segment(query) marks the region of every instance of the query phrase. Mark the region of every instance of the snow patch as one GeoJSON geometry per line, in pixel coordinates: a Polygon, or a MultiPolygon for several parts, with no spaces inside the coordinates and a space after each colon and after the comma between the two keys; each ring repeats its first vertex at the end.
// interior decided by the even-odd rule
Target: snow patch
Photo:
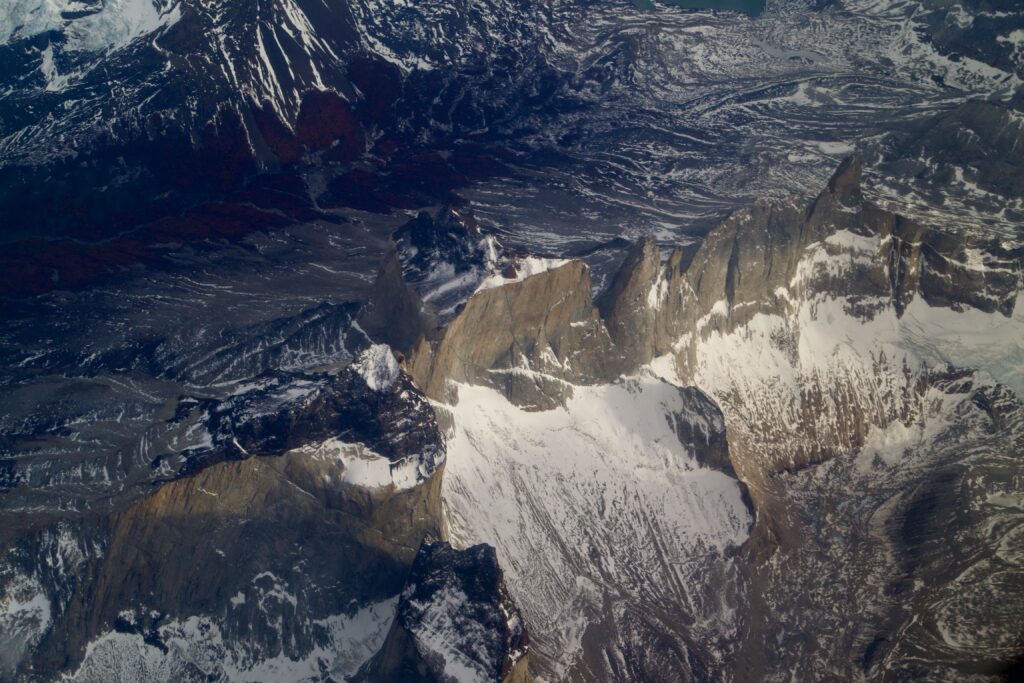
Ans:
{"type": "Polygon", "coordinates": [[[353,365],[353,369],[363,378],[371,389],[378,392],[383,392],[390,388],[398,378],[401,371],[398,361],[388,345],[384,344],[375,344],[363,351],[353,365]]]}
{"type": "Polygon", "coordinates": [[[528,278],[565,265],[569,260],[563,259],[532,257],[526,257],[515,262],[515,277],[508,278],[499,273],[490,275],[482,280],[477,287],[477,292],[509,284],[520,282],[528,278]]]}
{"type": "Polygon", "coordinates": [[[391,626],[398,596],[367,606],[352,615],[338,614],[312,622],[323,634],[323,639],[304,656],[294,659],[283,653],[269,656],[247,642],[236,644],[225,636],[220,623],[212,618],[195,616],[159,627],[159,638],[166,647],[165,651],[146,643],[141,635],[111,632],[102,635],[87,646],[84,661],[74,673],[61,679],[68,683],[97,683],[111,681],[151,681],[155,683],[170,683],[193,678],[196,670],[204,673],[208,679],[236,683],[255,681],[321,681],[324,676],[323,666],[327,666],[333,680],[347,680],[381,647],[391,626]]]}
{"type": "Polygon", "coordinates": [[[1018,293],[1011,317],[970,308],[959,311],[948,308],[930,306],[918,296],[907,307],[899,322],[900,344],[932,365],[949,364],[957,367],[972,368],[982,371],[995,380],[1012,388],[1018,396],[1024,399],[1024,293],[1018,293]]]}
{"type": "Polygon", "coordinates": [[[462,616],[469,599],[462,591],[452,586],[448,586],[432,596],[428,603],[411,602],[412,606],[422,614],[413,631],[413,636],[419,649],[440,657],[444,662],[444,674],[460,683],[484,683],[491,679],[478,663],[458,650],[457,644],[476,641],[467,630],[485,628],[481,625],[462,616]]]}
{"type": "Polygon", "coordinates": [[[65,49],[70,52],[115,49],[129,43],[134,39],[175,23],[181,18],[179,5],[166,0],[104,0],[99,7],[76,0],[6,0],[0,6],[0,46],[47,32],[64,30],[67,38],[65,49]]]}
{"type": "Polygon", "coordinates": [[[342,470],[336,479],[347,484],[368,488],[376,488],[392,486],[398,489],[408,489],[414,487],[431,474],[415,455],[394,462],[359,443],[349,443],[336,438],[332,438],[315,445],[305,445],[291,452],[322,460],[341,466],[342,470]]]}
{"type": "Polygon", "coordinates": [[[36,579],[22,575],[15,575],[3,588],[3,593],[0,597],[0,678],[13,677],[14,670],[30,648],[36,644],[48,630],[52,621],[51,604],[42,586],[36,579]]]}

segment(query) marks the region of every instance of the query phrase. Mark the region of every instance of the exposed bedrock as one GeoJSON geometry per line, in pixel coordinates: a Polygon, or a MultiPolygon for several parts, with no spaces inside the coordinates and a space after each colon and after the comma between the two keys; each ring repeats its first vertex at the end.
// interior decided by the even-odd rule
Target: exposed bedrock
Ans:
{"type": "MultiPolygon", "coordinates": [[[[417,334],[410,331],[408,310],[418,310],[420,319],[437,314],[429,300],[410,305],[408,289],[391,286],[404,261],[399,248],[385,266],[368,310],[403,312],[374,328],[407,355],[406,368],[430,397],[452,400],[450,383],[480,384],[497,388],[518,405],[536,410],[563,404],[575,385],[604,383],[631,372],[661,356],[673,355],[681,382],[700,385],[703,350],[709,339],[728,336],[756,321],[770,326],[764,341],[790,357],[800,380],[795,394],[784,396],[785,424],[748,424],[759,431],[759,439],[777,447],[756,466],[767,474],[806,465],[860,445],[870,427],[913,416],[928,377],[909,366],[902,381],[866,367],[867,378],[852,376],[850,367],[826,377],[799,360],[800,345],[810,343],[801,332],[801,309],[836,304],[855,325],[891,317],[897,326],[915,298],[930,307],[1012,316],[1020,288],[1022,248],[938,232],[872,205],[861,196],[859,157],[845,160],[818,198],[808,205],[762,201],[731,215],[696,248],[676,248],[665,254],[651,238],[640,241],[630,252],[607,290],[593,301],[588,267],[580,261],[559,262],[524,279],[503,273],[496,284],[462,276],[458,265],[447,270],[470,285],[448,310],[452,320],[440,330],[422,325],[417,334]]],[[[446,256],[435,240],[429,263],[414,249],[416,262],[405,266],[417,279],[446,262],[465,263],[466,247],[446,247],[456,256],[446,256]]],[[[444,227],[447,241],[458,244],[444,211],[432,222],[422,215],[416,224],[444,227]]],[[[462,235],[464,242],[482,239],[474,222],[462,235]]],[[[910,360],[878,356],[871,362],[890,365],[910,360]]]]}
{"type": "Polygon", "coordinates": [[[624,359],[617,353],[591,301],[589,271],[583,262],[574,261],[518,282],[481,291],[471,296],[437,342],[422,341],[414,351],[410,365],[411,373],[430,396],[443,396],[448,382],[481,384],[498,388],[515,403],[527,408],[546,409],[562,403],[571,393],[571,384],[613,378],[625,369],[624,359]]]}
{"type": "Polygon", "coordinates": [[[730,216],[697,247],[665,249],[649,238],[634,245],[607,289],[596,296],[584,262],[507,251],[459,207],[418,217],[399,230],[367,304],[352,316],[351,366],[326,372],[263,372],[228,395],[186,397],[143,441],[157,486],[143,497],[13,532],[0,569],[5,645],[0,676],[45,681],[49,671],[69,671],[80,681],[109,680],[110,674],[146,680],[247,680],[262,676],[445,679],[451,666],[468,666],[488,680],[525,681],[528,666],[546,677],[577,680],[658,679],[671,670],[702,680],[767,672],[766,681],[828,661],[827,678],[915,676],[929,658],[954,673],[994,675],[1020,647],[983,628],[986,614],[1006,632],[1019,622],[1019,475],[1024,415],[1015,392],[984,374],[1022,388],[1021,247],[938,232],[873,205],[860,194],[860,162],[852,157],[811,203],[761,201],[730,216]],[[435,625],[450,616],[479,639],[442,654],[435,625]],[[516,610],[514,595],[531,630],[529,664],[516,610]],[[806,615],[814,615],[817,640],[786,635],[807,633],[806,615]],[[471,615],[451,616],[454,597],[471,615]],[[862,611],[830,608],[845,600],[862,611]]]}
{"type": "Polygon", "coordinates": [[[502,683],[528,683],[531,679],[529,672],[529,641],[521,615],[509,596],[493,546],[479,545],[457,551],[444,541],[424,544],[415,560],[398,604],[391,630],[381,650],[364,668],[356,681],[401,681],[431,683],[455,680],[494,681],[502,683]]]}
{"type": "MultiPolygon", "coordinates": [[[[403,491],[371,491],[341,484],[341,468],[335,463],[313,460],[307,455],[291,454],[278,458],[257,458],[215,465],[194,475],[168,484],[110,520],[103,554],[71,578],[74,590],[36,656],[35,669],[42,671],[60,670],[76,663],[85,645],[109,631],[137,633],[161,650],[160,627],[196,616],[210,619],[226,642],[247,644],[249,663],[280,656],[303,660],[318,648],[330,648],[329,635],[321,622],[333,616],[349,614],[390,598],[400,590],[417,547],[425,535],[438,533],[440,469],[425,484],[403,491]]],[[[188,668],[188,657],[176,665],[188,668]]]]}
{"type": "Polygon", "coordinates": [[[843,162],[820,195],[812,203],[760,201],[731,215],[696,248],[675,248],[666,253],[651,239],[642,240],[631,249],[608,289],[592,301],[589,269],[580,261],[561,262],[523,279],[504,273],[489,287],[463,273],[488,266],[468,247],[483,239],[475,221],[445,209],[434,220],[422,215],[396,235],[399,247],[385,266],[368,310],[400,310],[404,313],[375,328],[407,353],[406,367],[429,397],[454,401],[453,384],[464,383],[494,387],[521,408],[542,410],[565,404],[575,385],[607,383],[662,356],[672,356],[680,383],[698,385],[726,407],[734,442],[729,464],[757,493],[775,473],[801,468],[861,448],[871,429],[923,419],[930,376],[925,365],[937,361],[898,349],[912,304],[959,313],[979,312],[1010,320],[1021,288],[1021,246],[939,232],[875,206],[861,195],[861,159],[852,157],[843,162]],[[410,320],[437,317],[431,302],[407,303],[415,293],[391,284],[402,268],[418,284],[442,270],[461,279],[462,295],[449,304],[450,323],[440,329],[423,325],[416,335],[407,328],[410,320]],[[847,324],[860,346],[845,354],[841,338],[819,334],[830,325],[847,324]],[[417,231],[444,234],[423,251],[401,247],[417,231]],[[754,363],[759,377],[740,377],[748,363],[754,363]],[[420,318],[403,314],[413,308],[420,318]]]}

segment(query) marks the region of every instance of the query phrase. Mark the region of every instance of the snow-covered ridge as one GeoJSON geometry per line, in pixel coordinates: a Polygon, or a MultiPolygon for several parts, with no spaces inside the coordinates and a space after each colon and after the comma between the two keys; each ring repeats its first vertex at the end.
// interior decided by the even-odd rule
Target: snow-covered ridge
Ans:
{"type": "MultiPolygon", "coordinates": [[[[1024,300],[1018,290],[1011,314],[981,310],[968,303],[929,304],[924,293],[915,288],[905,302],[887,289],[863,285],[900,266],[886,263],[891,238],[839,230],[805,247],[788,283],[765,296],[764,301],[732,305],[723,299],[673,344],[677,357],[690,366],[684,376],[714,397],[726,414],[732,430],[758,444],[749,451],[765,469],[805,465],[816,460],[855,452],[865,441],[886,443],[888,430],[918,432],[933,410],[923,392],[933,371],[949,367],[979,370],[983,378],[1003,383],[1024,397],[1024,300]],[[757,313],[736,318],[742,306],[756,305],[757,313]]],[[[950,263],[951,273],[1013,272],[976,249],[966,249],[963,260],[950,263]]],[[[929,278],[951,277],[940,271],[929,278]]],[[[985,292],[971,292],[973,302],[985,292]]]]}
{"type": "Polygon", "coordinates": [[[531,256],[516,260],[512,264],[512,271],[508,271],[511,278],[503,273],[495,273],[487,276],[481,280],[475,291],[477,292],[509,284],[521,282],[528,278],[562,266],[569,263],[569,259],[544,258],[531,256]]]}
{"type": "MultiPolygon", "coordinates": [[[[397,461],[392,461],[361,444],[346,442],[335,438],[313,445],[304,446],[291,452],[296,455],[316,458],[331,464],[341,465],[342,470],[337,480],[346,484],[368,488],[378,488],[392,486],[399,490],[412,488],[429,477],[444,460],[444,453],[430,463],[424,462],[418,454],[411,454],[397,461]]],[[[331,475],[326,473],[324,477],[330,481],[331,475]]]]}

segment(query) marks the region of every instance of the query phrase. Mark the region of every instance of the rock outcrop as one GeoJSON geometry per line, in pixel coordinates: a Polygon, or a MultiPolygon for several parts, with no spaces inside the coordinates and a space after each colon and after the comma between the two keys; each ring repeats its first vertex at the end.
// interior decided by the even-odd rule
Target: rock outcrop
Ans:
{"type": "Polygon", "coordinates": [[[571,383],[590,383],[596,378],[610,378],[618,375],[623,366],[591,301],[588,269],[582,262],[571,262],[520,281],[480,291],[469,298],[437,342],[423,340],[411,356],[410,371],[429,396],[444,397],[449,382],[479,384],[500,388],[514,403],[534,409],[546,409],[562,403],[571,394],[571,383]]]}
{"type": "Polygon", "coordinates": [[[504,683],[528,683],[531,679],[529,672],[529,640],[523,619],[507,592],[493,547],[484,544],[457,551],[445,542],[425,543],[414,561],[407,585],[403,591],[391,630],[380,653],[365,667],[357,681],[400,681],[440,683],[454,680],[493,681],[504,683]]]}
{"type": "MultiPolygon", "coordinates": [[[[444,460],[444,446],[433,409],[408,375],[400,371],[397,359],[386,345],[374,345],[365,350],[350,366],[334,374],[275,373],[256,378],[235,395],[221,400],[184,398],[179,403],[172,423],[181,423],[189,432],[201,431],[205,437],[199,445],[186,448],[178,475],[194,472],[223,460],[242,459],[255,455],[279,455],[308,444],[318,444],[328,440],[358,445],[388,460],[392,469],[409,468],[414,481],[428,477],[444,460]]],[[[173,455],[156,456],[153,466],[158,469],[169,467],[168,461],[178,459],[173,455]]]]}
{"type": "Polygon", "coordinates": [[[338,629],[353,619],[387,620],[423,539],[443,534],[440,491],[446,447],[433,410],[385,345],[367,347],[348,368],[334,374],[277,373],[259,378],[228,399],[182,399],[168,425],[200,444],[156,457],[154,467],[172,477],[146,496],[107,515],[99,513],[24,535],[8,560],[17,575],[36,576],[41,593],[52,605],[51,622],[27,657],[13,666],[25,680],[36,680],[31,672],[75,671],[78,681],[104,680],[111,672],[98,658],[126,659],[125,675],[156,680],[191,680],[198,671],[232,680],[252,675],[279,659],[348,677],[381,644],[370,639],[354,645],[338,629]],[[217,651],[197,655],[200,640],[216,632],[217,651]]]}
{"type": "MultiPolygon", "coordinates": [[[[102,535],[94,529],[78,529],[83,537],[104,539],[100,554],[51,578],[71,594],[56,606],[53,625],[36,650],[31,667],[39,672],[78,668],[86,646],[110,632],[133,634],[164,654],[166,670],[199,665],[191,654],[175,651],[164,628],[196,619],[206,620],[229,648],[219,654],[219,669],[259,669],[261,661],[283,657],[300,661],[320,657],[329,666],[332,657],[345,656],[324,624],[390,599],[400,591],[417,548],[425,537],[440,533],[440,469],[421,485],[409,489],[367,488],[345,484],[342,463],[293,451],[285,456],[221,463],[161,487],[155,493],[104,522],[102,535]]],[[[87,661],[80,680],[91,680],[87,661]]]]}
{"type": "MultiPolygon", "coordinates": [[[[721,418],[723,428],[690,433],[694,421],[675,430],[676,439],[695,447],[700,465],[738,476],[748,486],[758,522],[739,554],[740,576],[732,576],[721,590],[742,593],[750,601],[735,639],[706,650],[686,639],[689,628],[664,620],[660,629],[681,629],[672,642],[689,649],[681,657],[696,675],[713,675],[715,658],[739,656],[748,673],[772,668],[771,624],[789,624],[805,602],[788,587],[780,566],[792,567],[791,577],[815,571],[805,553],[827,554],[828,533],[814,514],[832,515],[829,501],[843,499],[843,486],[869,490],[879,469],[895,468],[904,486],[929,479],[913,462],[927,462],[959,479],[951,451],[937,445],[954,435],[977,448],[978,462],[997,471],[1018,446],[1012,428],[988,439],[1000,417],[986,417],[990,393],[1006,397],[1007,389],[987,388],[979,376],[953,382],[947,366],[961,347],[954,336],[948,353],[940,336],[970,320],[1003,336],[1020,327],[1021,251],[1007,244],[938,232],[873,205],[861,193],[859,159],[845,161],[819,196],[811,203],[761,201],[729,217],[697,247],[663,252],[652,239],[639,242],[628,254],[608,290],[591,302],[586,266],[574,263],[469,295],[438,339],[423,338],[406,363],[430,396],[452,402],[459,400],[445,382],[494,388],[521,408],[540,410],[570,403],[583,386],[604,384],[649,365],[698,393],[687,395],[697,413],[721,418]],[[814,480],[827,471],[829,493],[814,492],[814,480]],[[514,374],[521,383],[494,379],[514,374]],[[762,599],[759,590],[778,597],[762,599]]],[[[519,525],[551,515],[564,525],[565,513],[548,511],[550,500],[572,497],[557,484],[538,501],[520,480],[533,480],[517,469],[520,450],[532,448],[526,430],[488,448],[509,450],[510,483],[490,480],[483,465],[460,468],[451,496],[469,505],[471,481],[491,492],[504,491],[531,511],[519,525]]],[[[593,650],[614,641],[624,659],[650,622],[632,612],[642,600],[615,594],[620,601],[611,613],[592,617],[575,668],[617,676],[593,650]]],[[[816,651],[840,678],[851,671],[843,649],[862,643],[840,642],[858,629],[836,625],[837,639],[822,638],[822,647],[795,648],[782,659],[806,664],[816,651]]],[[[908,542],[873,528],[864,535],[841,533],[888,569],[908,542]],[[877,560],[879,545],[898,549],[884,562],[877,560]]],[[[556,625],[544,623],[535,665],[555,677],[565,674],[558,651],[573,647],[556,625]]],[[[903,518],[901,502],[870,502],[837,515],[859,525],[903,518]]],[[[505,565],[515,567],[518,591],[573,592],[554,581],[538,590],[526,584],[518,566],[526,560],[513,545],[501,544],[505,565]]],[[[874,576],[872,570],[850,559],[857,571],[828,568],[852,591],[855,573],[874,576]]],[[[864,599],[889,618],[906,605],[866,594],[864,599]]],[[[468,508],[457,514],[462,543],[472,539],[473,515],[468,508]]],[[[650,676],[654,661],[635,655],[630,676],[650,676]]],[[[896,647],[884,642],[870,647],[872,660],[896,647]]],[[[995,338],[987,342],[992,354],[1013,353],[995,338]]],[[[539,544],[550,535],[541,523],[528,543],[539,544]]],[[[594,580],[609,594],[617,584],[603,576],[594,580]]],[[[487,448],[484,435],[472,433],[467,442],[487,448]]],[[[475,410],[491,410],[474,391],[475,410]]],[[[535,614],[538,597],[531,595],[528,614],[535,614]]],[[[661,531],[651,542],[670,545],[661,531]]],[[[1004,415],[1021,415],[1018,401],[1004,415]]],[[[1004,474],[994,475],[993,486],[1002,486],[1004,474]]],[[[565,550],[566,565],[580,561],[565,550]]],[[[491,428],[507,429],[499,417],[491,428]]],[[[597,549],[592,562],[603,567],[597,549]]]]}

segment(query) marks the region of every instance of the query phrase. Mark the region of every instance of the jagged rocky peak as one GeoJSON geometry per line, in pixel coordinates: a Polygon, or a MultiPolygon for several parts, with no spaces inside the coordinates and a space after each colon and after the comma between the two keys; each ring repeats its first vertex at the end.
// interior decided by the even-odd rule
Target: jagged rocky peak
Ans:
{"type": "Polygon", "coordinates": [[[347,467],[329,454],[299,450],[282,456],[221,463],[165,485],[150,496],[105,518],[66,526],[58,549],[35,538],[26,538],[20,548],[19,569],[42,580],[37,600],[46,599],[53,605],[53,621],[28,659],[20,663],[22,670],[69,671],[73,681],[145,680],[167,682],[190,680],[197,669],[218,680],[306,680],[327,670],[343,681],[381,646],[418,543],[441,531],[440,476],[411,489],[350,483],[347,467]]]}
{"type": "Polygon", "coordinates": [[[434,289],[470,272],[480,271],[496,263],[498,258],[498,246],[494,237],[485,237],[472,213],[467,210],[448,206],[441,209],[433,216],[423,210],[417,217],[400,227],[392,236],[402,268],[404,279],[419,289],[424,297],[429,297],[434,289]]]}
{"type": "MultiPolygon", "coordinates": [[[[767,335],[797,376],[810,372],[800,395],[775,392],[790,402],[754,419],[779,446],[767,466],[770,471],[816,462],[860,445],[872,426],[917,414],[927,381],[908,370],[881,373],[866,390],[864,380],[838,370],[831,376],[832,388],[815,373],[813,359],[799,356],[811,341],[801,316],[817,320],[819,307],[835,302],[856,327],[892,315],[898,322],[915,299],[928,307],[1010,315],[1021,290],[1021,248],[937,231],[882,209],[866,199],[860,187],[861,161],[855,156],[844,161],[814,201],[761,201],[730,216],[697,247],[675,247],[666,257],[653,239],[640,240],[629,253],[605,293],[591,300],[589,270],[581,261],[567,261],[524,277],[494,279],[492,287],[478,285],[436,334],[420,334],[410,349],[406,367],[428,396],[455,401],[451,387],[460,383],[492,386],[522,408],[542,410],[565,404],[576,386],[613,381],[664,355],[672,356],[681,382],[700,385],[706,364],[704,344],[754,323],[775,325],[767,335]],[[894,375],[907,375],[883,394],[891,399],[885,406],[869,397],[894,375]],[[820,419],[822,409],[834,402],[829,421],[820,419]],[[835,391],[850,393],[851,401],[834,398],[835,391]],[[775,417],[792,415],[784,429],[775,417]]],[[[819,342],[824,359],[834,354],[829,339],[819,342]]],[[[475,235],[476,231],[456,221],[458,235],[475,235]]]]}
{"type": "Polygon", "coordinates": [[[359,482],[364,475],[377,485],[389,482],[401,488],[427,480],[444,461],[446,446],[433,409],[387,345],[375,344],[363,350],[353,363],[339,372],[318,374],[290,373],[269,373],[243,385],[232,395],[224,399],[183,398],[179,403],[171,428],[201,435],[199,443],[178,452],[156,457],[154,467],[161,471],[188,474],[221,461],[282,454],[299,449],[325,449],[352,471],[351,481],[359,482]]]}
{"type": "Polygon", "coordinates": [[[380,652],[364,669],[358,681],[466,682],[523,683],[529,680],[529,637],[520,612],[507,591],[494,548],[484,543],[459,551],[442,541],[422,545],[412,566],[407,585],[402,592],[390,633],[380,652]]]}
{"type": "Polygon", "coordinates": [[[503,246],[495,236],[484,231],[470,210],[462,207],[445,206],[432,216],[425,211],[398,229],[392,236],[404,281],[413,286],[425,305],[443,321],[450,319],[460,305],[476,291],[515,281],[562,263],[561,260],[520,254],[503,246]]]}
{"type": "Polygon", "coordinates": [[[468,300],[437,341],[422,340],[412,357],[410,371],[429,396],[453,399],[447,392],[451,383],[483,384],[498,389],[516,404],[528,409],[547,409],[563,403],[572,393],[572,383],[591,383],[595,377],[618,376],[618,357],[591,301],[589,269],[580,261],[571,261],[560,266],[518,281],[479,291],[468,300]]]}
{"type": "Polygon", "coordinates": [[[661,274],[661,260],[659,247],[653,237],[645,237],[636,243],[627,255],[607,290],[598,297],[597,305],[612,338],[618,347],[629,348],[644,358],[651,358],[655,355],[654,338],[651,332],[655,324],[656,311],[660,302],[657,281],[661,274]]]}
{"type": "Polygon", "coordinates": [[[853,155],[843,160],[827,184],[827,192],[838,202],[846,206],[857,207],[861,204],[863,198],[861,190],[862,162],[860,155],[853,155]]]}
{"type": "Polygon", "coordinates": [[[795,200],[780,202],[763,200],[736,212],[715,228],[695,250],[678,247],[663,261],[655,243],[649,239],[637,244],[627,257],[608,290],[597,299],[601,313],[616,344],[638,364],[669,351],[687,334],[708,334],[744,324],[759,313],[775,311],[786,304],[785,296],[824,294],[849,297],[865,317],[892,305],[900,316],[908,303],[918,296],[930,305],[962,310],[969,308],[1011,315],[1020,286],[1022,249],[1019,245],[938,231],[883,209],[864,198],[861,188],[861,161],[857,156],[844,160],[819,196],[807,206],[795,200]],[[857,271],[853,276],[835,264],[848,264],[857,271]],[[816,250],[821,252],[817,259],[809,258],[816,250]]]}

